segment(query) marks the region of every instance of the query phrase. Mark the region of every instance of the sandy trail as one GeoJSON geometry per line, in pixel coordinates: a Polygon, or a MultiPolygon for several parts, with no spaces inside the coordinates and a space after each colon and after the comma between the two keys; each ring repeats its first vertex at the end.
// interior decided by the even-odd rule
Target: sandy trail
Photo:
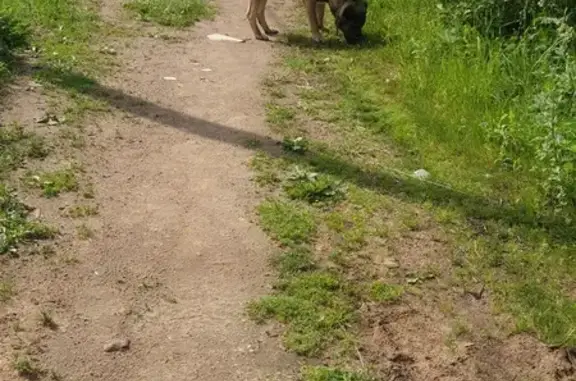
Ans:
{"type": "MultiPolygon", "coordinates": [[[[147,37],[136,38],[119,50],[122,70],[100,84],[116,96],[113,102],[119,110],[93,121],[101,131],[90,138],[91,148],[86,151],[101,207],[95,237],[88,242],[69,242],[60,248],[78,257],[80,263],[62,268],[30,267],[21,283],[32,284],[19,293],[19,301],[10,308],[21,311],[32,310],[39,304],[52,303],[59,329],[37,336],[42,341],[37,354],[43,364],[66,380],[159,381],[289,380],[296,366],[294,359],[279,347],[277,338],[269,338],[263,328],[257,327],[244,316],[245,303],[267,292],[267,257],[273,248],[265,235],[250,219],[257,200],[246,163],[252,152],[242,146],[248,136],[266,135],[259,84],[272,58],[273,45],[259,42],[236,43],[208,41],[208,33],[224,33],[250,38],[250,29],[244,17],[245,4],[237,1],[220,0],[217,19],[179,33],[176,40],[147,37]],[[108,353],[102,348],[114,338],[130,338],[131,348],[123,352],[108,353]],[[175,76],[175,81],[162,79],[175,76]]],[[[121,18],[119,5],[112,1],[105,2],[104,13],[108,19],[121,18]]]]}

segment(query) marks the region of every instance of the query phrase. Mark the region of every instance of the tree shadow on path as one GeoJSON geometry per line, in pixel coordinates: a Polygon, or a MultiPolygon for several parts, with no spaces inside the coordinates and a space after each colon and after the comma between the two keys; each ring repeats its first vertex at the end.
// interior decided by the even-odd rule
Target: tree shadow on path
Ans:
{"type": "Polygon", "coordinates": [[[275,157],[287,157],[295,162],[308,164],[318,170],[356,184],[356,185],[412,202],[430,201],[438,205],[449,205],[463,211],[468,218],[475,221],[492,219],[502,221],[512,225],[523,225],[527,227],[544,228],[561,243],[576,242],[576,227],[565,223],[563,219],[547,218],[538,218],[522,207],[488,199],[471,194],[464,193],[443,185],[419,180],[386,168],[366,168],[352,162],[325,148],[317,148],[301,155],[283,153],[280,147],[281,141],[270,137],[212,122],[176,111],[153,103],[149,101],[126,93],[121,90],[103,86],[96,81],[79,73],[69,72],[43,67],[41,71],[44,80],[63,89],[80,93],[104,102],[117,109],[157,123],[205,138],[224,143],[248,148],[246,142],[261,142],[256,149],[275,157]]]}

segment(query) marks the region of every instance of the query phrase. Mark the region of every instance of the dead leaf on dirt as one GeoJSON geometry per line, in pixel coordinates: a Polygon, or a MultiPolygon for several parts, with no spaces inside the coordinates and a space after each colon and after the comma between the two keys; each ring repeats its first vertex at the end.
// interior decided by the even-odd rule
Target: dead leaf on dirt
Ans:
{"type": "Polygon", "coordinates": [[[406,282],[411,285],[413,285],[418,283],[422,280],[418,277],[410,277],[406,279],[406,282]]]}
{"type": "Polygon", "coordinates": [[[117,55],[117,51],[115,49],[108,47],[104,47],[100,49],[100,52],[104,54],[113,55],[117,55]]]}
{"type": "Polygon", "coordinates": [[[60,118],[54,114],[50,113],[46,113],[45,115],[39,118],[35,119],[35,122],[39,124],[46,124],[52,126],[58,125],[59,124],[65,121],[65,117],[60,118]]]}

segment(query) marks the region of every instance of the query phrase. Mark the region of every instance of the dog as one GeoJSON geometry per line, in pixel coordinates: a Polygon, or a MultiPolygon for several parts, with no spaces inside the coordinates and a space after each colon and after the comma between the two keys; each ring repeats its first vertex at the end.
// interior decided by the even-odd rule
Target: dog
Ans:
{"type": "MultiPolygon", "coordinates": [[[[312,40],[317,43],[321,43],[322,37],[320,31],[327,31],[324,27],[324,14],[326,2],[328,3],[330,10],[334,17],[337,30],[342,32],[347,43],[350,44],[357,44],[363,41],[364,37],[362,32],[366,19],[368,4],[365,0],[303,0],[304,5],[308,16],[308,20],[312,36],[312,40]]],[[[250,0],[249,6],[246,15],[254,35],[255,39],[265,41],[269,40],[268,36],[273,36],[279,33],[277,30],[270,28],[266,21],[265,15],[265,11],[267,0],[250,0]],[[263,35],[258,25],[258,23],[265,33],[263,35]]]]}

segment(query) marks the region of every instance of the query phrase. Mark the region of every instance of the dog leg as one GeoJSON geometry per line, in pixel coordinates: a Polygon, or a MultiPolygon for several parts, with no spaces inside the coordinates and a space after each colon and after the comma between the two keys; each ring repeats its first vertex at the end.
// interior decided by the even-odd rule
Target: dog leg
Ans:
{"type": "Polygon", "coordinates": [[[277,35],[279,32],[276,30],[270,28],[267,23],[265,17],[265,10],[267,2],[267,0],[260,0],[259,7],[257,14],[257,19],[260,25],[263,29],[266,35],[271,36],[277,35]]]}
{"type": "Polygon", "coordinates": [[[316,13],[318,26],[320,31],[322,31],[326,32],[327,30],[324,26],[324,22],[325,6],[326,4],[322,2],[317,2],[316,7],[316,13]]]}
{"type": "Polygon", "coordinates": [[[316,0],[306,0],[306,8],[308,16],[309,24],[312,36],[312,40],[317,43],[320,43],[322,39],[318,26],[318,19],[316,13],[316,0]]]}
{"type": "Polygon", "coordinates": [[[250,0],[246,15],[253,33],[256,40],[261,40],[266,41],[270,39],[267,36],[263,35],[258,26],[257,21],[259,7],[262,0],[250,0]]]}

